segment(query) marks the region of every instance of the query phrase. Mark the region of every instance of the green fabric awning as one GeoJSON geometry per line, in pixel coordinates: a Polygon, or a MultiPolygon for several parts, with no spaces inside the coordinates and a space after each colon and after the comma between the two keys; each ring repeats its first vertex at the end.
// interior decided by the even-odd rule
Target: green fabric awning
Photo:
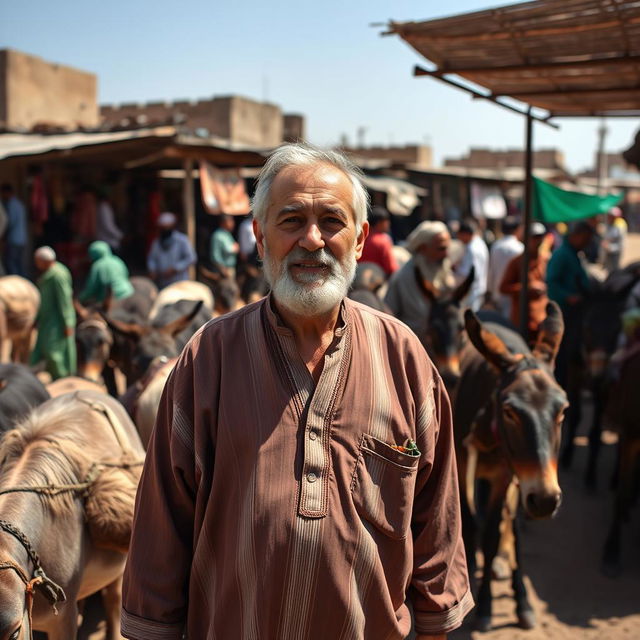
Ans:
{"type": "Polygon", "coordinates": [[[533,176],[533,219],[545,223],[569,222],[605,213],[622,200],[623,194],[592,195],[565,190],[533,176]]]}

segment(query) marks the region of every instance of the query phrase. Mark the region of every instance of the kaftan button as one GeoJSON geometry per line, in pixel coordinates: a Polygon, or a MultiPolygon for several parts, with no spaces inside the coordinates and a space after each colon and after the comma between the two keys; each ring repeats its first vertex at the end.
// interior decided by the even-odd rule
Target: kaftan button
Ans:
{"type": "Polygon", "coordinates": [[[307,479],[309,483],[313,483],[318,479],[315,473],[310,473],[307,475],[307,479]]]}

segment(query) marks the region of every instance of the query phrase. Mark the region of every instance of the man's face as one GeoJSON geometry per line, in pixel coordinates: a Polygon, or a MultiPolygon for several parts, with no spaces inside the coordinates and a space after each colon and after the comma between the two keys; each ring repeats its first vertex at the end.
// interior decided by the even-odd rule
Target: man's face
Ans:
{"type": "Polygon", "coordinates": [[[468,245],[471,241],[473,236],[472,234],[465,231],[459,231],[457,235],[458,238],[463,244],[468,245]]]}
{"type": "Polygon", "coordinates": [[[354,274],[357,260],[361,255],[364,241],[368,232],[368,223],[357,233],[353,209],[353,189],[350,179],[340,170],[330,165],[321,164],[310,166],[287,166],[279,172],[272,183],[265,223],[262,227],[254,220],[254,227],[259,255],[264,261],[265,276],[271,285],[276,300],[285,307],[301,315],[311,315],[325,313],[336,307],[346,294],[354,274]]]}
{"type": "Polygon", "coordinates": [[[589,245],[593,236],[592,232],[582,231],[578,233],[575,233],[572,244],[578,251],[583,250],[589,245]]]}
{"type": "Polygon", "coordinates": [[[529,240],[529,251],[531,255],[537,255],[539,251],[541,245],[544,239],[544,236],[531,236],[529,240]]]}
{"type": "Polygon", "coordinates": [[[435,263],[442,263],[446,257],[447,257],[450,243],[450,236],[446,233],[439,233],[432,238],[429,242],[421,247],[420,252],[429,261],[435,263]]]}

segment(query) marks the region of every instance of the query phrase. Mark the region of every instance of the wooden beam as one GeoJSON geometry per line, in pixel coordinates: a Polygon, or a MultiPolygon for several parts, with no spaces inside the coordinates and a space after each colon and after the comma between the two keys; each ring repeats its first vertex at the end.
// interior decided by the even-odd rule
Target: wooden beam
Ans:
{"type": "MultiPolygon", "coordinates": [[[[408,32],[404,34],[399,33],[403,39],[417,41],[422,37],[426,39],[431,43],[444,43],[448,44],[457,43],[490,42],[505,40],[510,40],[513,34],[520,38],[547,38],[551,36],[559,36],[567,34],[576,34],[611,29],[622,26],[623,19],[615,19],[606,21],[580,25],[573,25],[562,27],[550,27],[534,29],[521,29],[515,28],[510,32],[508,23],[500,23],[504,31],[461,34],[452,34],[440,33],[436,34],[426,33],[422,34],[418,31],[408,32]]],[[[635,17],[624,20],[625,25],[640,24],[640,17],[635,17]]],[[[391,31],[382,35],[389,35],[397,32],[391,31]]]]}
{"type": "Polygon", "coordinates": [[[614,93],[631,94],[640,93],[640,87],[635,87],[631,88],[627,87],[603,88],[591,87],[593,88],[587,88],[571,89],[567,88],[555,90],[521,91],[510,93],[492,93],[491,96],[495,98],[504,97],[511,97],[517,99],[535,97],[553,96],[562,97],[569,97],[577,95],[592,94],[607,94],[614,93]]]}
{"type": "Polygon", "coordinates": [[[537,64],[525,64],[498,66],[467,67],[451,68],[441,67],[432,71],[423,70],[425,71],[419,75],[427,75],[440,78],[444,75],[451,74],[492,74],[539,71],[553,71],[563,69],[573,69],[587,67],[596,67],[627,64],[636,64],[640,63],[640,55],[627,55],[606,58],[586,59],[569,62],[556,62],[537,64]]]}
{"type": "MultiPolygon", "coordinates": [[[[194,189],[192,173],[194,163],[192,159],[188,158],[183,161],[184,178],[183,176],[182,191],[183,217],[184,217],[186,234],[192,247],[196,248],[195,202],[194,197],[194,189]]],[[[194,280],[196,275],[195,264],[189,268],[190,279],[194,280]]]]}
{"type": "Polygon", "coordinates": [[[434,76],[426,70],[416,65],[414,68],[414,77],[427,76],[434,77],[440,81],[467,92],[471,94],[474,98],[487,100],[496,104],[506,109],[521,115],[528,115],[535,120],[543,123],[553,128],[558,129],[558,125],[549,122],[550,116],[541,117],[530,115],[528,111],[525,111],[505,103],[488,95],[482,93],[464,85],[448,78],[438,76],[434,76]]]}

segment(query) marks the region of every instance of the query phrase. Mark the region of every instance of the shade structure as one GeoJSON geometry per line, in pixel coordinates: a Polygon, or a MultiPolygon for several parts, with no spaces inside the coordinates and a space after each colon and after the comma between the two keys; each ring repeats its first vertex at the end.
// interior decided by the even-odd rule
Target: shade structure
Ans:
{"type": "Polygon", "coordinates": [[[418,75],[430,75],[442,78],[453,74],[486,90],[486,96],[497,99],[507,96],[548,112],[547,116],[597,116],[640,115],[640,2],[636,0],[539,0],[439,19],[419,22],[391,22],[386,33],[398,35],[436,67],[418,71],[418,75]]]}
{"type": "MultiPolygon", "coordinates": [[[[525,247],[529,242],[533,199],[532,170],[532,127],[534,119],[548,122],[554,117],[640,116],[640,0],[537,0],[532,2],[511,5],[422,22],[390,22],[384,35],[397,34],[429,61],[432,68],[415,67],[414,76],[430,76],[526,116],[524,233],[525,247]]],[[[528,251],[524,252],[522,264],[520,306],[521,332],[526,336],[528,287],[528,251]]]]}

